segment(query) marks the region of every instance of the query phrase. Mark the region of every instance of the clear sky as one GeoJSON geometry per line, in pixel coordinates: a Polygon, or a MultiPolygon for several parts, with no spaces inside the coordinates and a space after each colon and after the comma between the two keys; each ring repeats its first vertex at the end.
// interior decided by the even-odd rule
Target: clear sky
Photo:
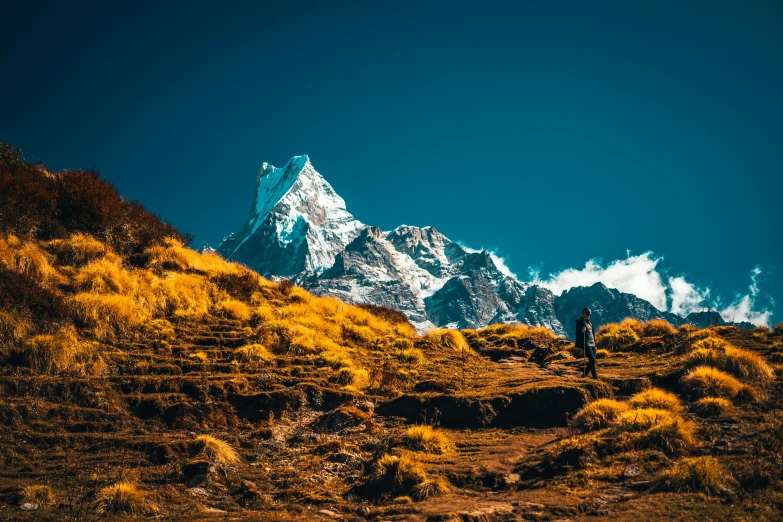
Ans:
{"type": "Polygon", "coordinates": [[[265,161],[281,166],[292,155],[306,153],[361,221],[389,229],[401,224],[432,226],[470,246],[495,248],[524,280],[533,266],[552,287],[598,279],[641,288],[660,276],[667,296],[675,292],[668,278],[683,275],[689,286],[729,305],[737,293],[752,297],[751,310],[775,309],[771,298],[783,299],[781,194],[783,186],[783,4],[774,1],[508,2],[296,2],[52,2],[1,0],[0,15],[0,137],[55,168],[96,168],[130,199],[137,199],[175,224],[214,244],[246,219],[257,169],[265,161]],[[750,272],[758,267],[756,295],[749,294],[750,272]],[[625,257],[636,256],[607,271],[610,262],[625,257]],[[644,261],[664,257],[650,270],[644,261]],[[553,279],[548,274],[575,268],[553,279]]]}

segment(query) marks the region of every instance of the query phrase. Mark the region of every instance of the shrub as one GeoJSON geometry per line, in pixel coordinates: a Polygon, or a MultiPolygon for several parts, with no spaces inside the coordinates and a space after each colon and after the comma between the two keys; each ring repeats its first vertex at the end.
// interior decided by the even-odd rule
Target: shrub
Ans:
{"type": "Polygon", "coordinates": [[[608,426],[622,413],[626,411],[630,408],[628,404],[611,399],[598,399],[588,404],[573,416],[573,424],[577,427],[585,431],[590,431],[608,426]]]}
{"type": "Polygon", "coordinates": [[[557,339],[557,336],[550,330],[544,327],[533,327],[521,324],[496,324],[485,327],[476,333],[485,338],[489,336],[494,335],[504,338],[510,338],[541,343],[557,339]]]}
{"type": "Polygon", "coordinates": [[[149,499],[145,493],[137,488],[134,484],[127,482],[120,482],[102,489],[98,494],[96,503],[98,514],[130,515],[132,516],[153,514],[158,510],[156,505],[149,499]]]}
{"type": "Polygon", "coordinates": [[[678,462],[671,468],[663,473],[659,480],[661,487],[668,490],[680,492],[696,492],[711,495],[716,495],[724,493],[728,490],[728,485],[732,482],[732,478],[716,458],[709,456],[700,456],[702,457],[684,458],[678,462]]]}
{"type": "Polygon", "coordinates": [[[218,309],[222,311],[228,316],[242,321],[250,320],[251,314],[249,307],[241,301],[234,299],[223,299],[218,305],[218,309]]]}
{"type": "Polygon", "coordinates": [[[260,289],[260,276],[248,270],[241,271],[221,273],[211,278],[211,280],[217,288],[225,292],[235,299],[246,302],[250,302],[254,294],[260,289]]]}
{"type": "Polygon", "coordinates": [[[255,343],[243,346],[234,350],[234,358],[239,361],[246,363],[254,363],[266,361],[270,361],[274,359],[274,355],[267,350],[263,345],[255,343]]]}
{"type": "Polygon", "coordinates": [[[715,397],[704,397],[694,402],[694,411],[701,417],[728,416],[733,412],[733,406],[731,402],[725,398],[715,397]]]}
{"type": "Polygon", "coordinates": [[[647,337],[670,335],[674,334],[677,330],[667,321],[659,319],[655,319],[648,322],[644,325],[642,336],[647,337]]]}
{"type": "Polygon", "coordinates": [[[451,450],[453,446],[449,438],[442,430],[436,429],[426,425],[420,426],[412,426],[406,432],[404,438],[409,448],[416,451],[423,451],[429,453],[441,454],[446,453],[451,450]]]}
{"type": "Polygon", "coordinates": [[[22,242],[13,235],[9,235],[6,240],[0,238],[0,262],[5,268],[27,276],[38,283],[44,285],[61,283],[65,281],[52,264],[53,259],[51,255],[41,249],[35,244],[31,242],[22,242]]]}
{"type": "Polygon", "coordinates": [[[635,331],[629,326],[621,324],[611,323],[603,326],[598,330],[596,344],[598,348],[603,348],[612,351],[621,351],[626,349],[635,343],[639,341],[639,337],[635,331]]]}
{"type": "Polygon", "coordinates": [[[693,443],[693,426],[685,421],[679,414],[664,410],[651,408],[643,408],[630,410],[620,414],[614,422],[614,426],[620,434],[616,442],[620,447],[627,446],[640,449],[657,448],[669,453],[677,453],[689,446],[693,443]]]}
{"type": "Polygon", "coordinates": [[[23,500],[23,502],[36,504],[40,507],[45,507],[54,503],[55,497],[53,490],[49,485],[29,485],[23,487],[21,492],[23,500]]]}
{"type": "Polygon", "coordinates": [[[748,385],[742,385],[735,396],[735,400],[739,403],[747,403],[756,402],[760,399],[761,395],[760,391],[758,389],[748,385]]]}
{"type": "Polygon", "coordinates": [[[34,336],[25,343],[22,352],[25,363],[32,368],[41,372],[53,374],[73,370],[77,362],[77,357],[81,352],[79,343],[74,327],[67,327],[52,335],[44,334],[34,336]]]}
{"type": "Polygon", "coordinates": [[[204,455],[211,463],[218,464],[222,466],[232,466],[237,464],[241,461],[239,456],[229,443],[210,435],[201,435],[194,438],[194,443],[196,450],[199,454],[204,455]]]}
{"type": "Polygon", "coordinates": [[[714,396],[718,397],[731,398],[735,397],[742,387],[741,383],[731,375],[709,366],[699,366],[686,374],[683,378],[683,382],[688,389],[697,396],[714,396]]]}
{"type": "Polygon", "coordinates": [[[652,387],[642,391],[634,395],[630,400],[631,405],[636,408],[653,408],[677,412],[682,411],[682,405],[678,397],[673,393],[657,388],[652,387]]]}
{"type": "Polygon", "coordinates": [[[400,357],[404,362],[418,366],[422,365],[425,361],[425,357],[421,350],[413,348],[409,348],[402,351],[400,357]]]}

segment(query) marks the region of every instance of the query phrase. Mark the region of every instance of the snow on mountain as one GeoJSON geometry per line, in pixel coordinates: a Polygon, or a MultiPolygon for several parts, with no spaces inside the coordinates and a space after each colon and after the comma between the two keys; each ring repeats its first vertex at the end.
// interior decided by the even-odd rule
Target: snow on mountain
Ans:
{"type": "Polygon", "coordinates": [[[226,258],[239,260],[265,275],[295,276],[304,272],[316,272],[331,266],[337,254],[358,235],[365,226],[348,212],[344,201],[313,167],[307,155],[293,157],[282,169],[264,163],[257,177],[255,196],[248,219],[239,232],[226,236],[217,249],[226,258]]]}
{"type": "Polygon", "coordinates": [[[361,223],[348,212],[344,201],[314,168],[306,155],[293,157],[282,169],[264,163],[257,177],[255,194],[249,217],[240,230],[225,237],[216,250],[226,258],[239,261],[267,276],[287,277],[318,295],[331,295],[352,303],[370,303],[398,309],[421,331],[437,326],[460,328],[477,328],[496,323],[519,323],[547,327],[560,336],[573,336],[574,321],[585,305],[593,309],[593,323],[617,322],[629,316],[641,319],[663,318],[676,325],[689,321],[676,315],[660,311],[647,301],[600,284],[570,289],[557,296],[545,288],[518,280],[497,257],[487,251],[471,249],[449,239],[432,227],[401,226],[388,232],[361,223]]]}

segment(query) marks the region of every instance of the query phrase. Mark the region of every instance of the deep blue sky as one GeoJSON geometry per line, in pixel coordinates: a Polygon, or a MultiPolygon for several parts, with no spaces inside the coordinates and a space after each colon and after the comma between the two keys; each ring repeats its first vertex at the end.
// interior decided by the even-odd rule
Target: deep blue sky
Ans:
{"type": "Polygon", "coordinates": [[[0,9],[0,137],[56,168],[96,167],[129,199],[137,199],[179,226],[214,244],[246,219],[256,172],[263,160],[281,166],[291,155],[307,153],[361,221],[389,229],[399,224],[430,225],[469,245],[498,248],[512,269],[523,276],[532,264],[548,272],[583,264],[594,256],[607,261],[650,250],[665,257],[662,265],[728,298],[747,289],[750,269],[762,266],[761,292],[783,300],[783,243],[780,239],[783,176],[783,4],[776,2],[389,2],[272,2],[259,4],[116,2],[102,3],[3,1],[0,9]]]}

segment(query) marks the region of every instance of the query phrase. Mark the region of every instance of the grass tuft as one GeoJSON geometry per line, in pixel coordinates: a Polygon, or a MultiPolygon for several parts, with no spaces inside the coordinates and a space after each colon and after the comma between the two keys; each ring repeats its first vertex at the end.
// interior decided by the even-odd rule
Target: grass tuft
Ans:
{"type": "Polygon", "coordinates": [[[611,399],[605,398],[598,399],[588,404],[573,416],[573,424],[584,431],[590,431],[607,427],[622,413],[626,411],[630,408],[628,404],[611,399]]]}
{"type": "Polygon", "coordinates": [[[453,448],[453,444],[447,435],[441,430],[424,425],[410,427],[406,432],[404,438],[409,448],[416,451],[423,451],[428,453],[443,454],[449,452],[453,448]]]}
{"type": "Polygon", "coordinates": [[[230,444],[218,438],[208,435],[200,435],[193,440],[197,451],[205,456],[212,463],[224,466],[234,466],[240,462],[240,457],[230,444]]]}
{"type": "Polygon", "coordinates": [[[613,351],[622,351],[639,341],[639,337],[636,331],[630,326],[626,324],[617,324],[611,323],[601,327],[596,334],[597,339],[596,342],[597,347],[613,351]]]}
{"type": "Polygon", "coordinates": [[[708,366],[699,366],[686,374],[683,378],[684,385],[694,394],[702,397],[711,396],[727,398],[733,398],[738,394],[743,385],[734,377],[718,369],[708,366]]]}
{"type": "Polygon", "coordinates": [[[55,497],[53,489],[48,485],[29,485],[23,487],[21,493],[23,502],[36,504],[40,507],[45,507],[51,505],[55,502],[55,497]]]}
{"type": "Polygon", "coordinates": [[[630,400],[631,405],[636,408],[654,408],[677,412],[681,411],[683,407],[678,397],[672,393],[658,388],[652,387],[635,394],[630,400]]]}
{"type": "Polygon", "coordinates": [[[694,402],[694,412],[701,417],[729,416],[733,413],[734,408],[732,403],[728,399],[717,397],[704,397],[694,402]]]}
{"type": "Polygon", "coordinates": [[[659,480],[663,489],[680,492],[694,492],[715,495],[723,494],[729,491],[729,486],[733,480],[729,474],[717,459],[711,456],[700,456],[702,457],[684,458],[678,462],[671,468],[663,473],[659,480]]]}
{"type": "Polygon", "coordinates": [[[274,360],[274,355],[262,345],[257,343],[253,344],[249,344],[236,349],[234,352],[234,359],[245,363],[254,363],[274,360]]]}
{"type": "Polygon", "coordinates": [[[694,441],[693,430],[693,425],[685,421],[679,414],[665,410],[650,408],[642,408],[627,411],[619,415],[614,424],[620,435],[616,441],[619,447],[631,447],[639,449],[657,448],[667,453],[677,453],[692,445],[694,441]]]}
{"type": "Polygon", "coordinates": [[[428,478],[413,487],[411,492],[414,499],[418,501],[424,500],[428,498],[441,496],[449,494],[451,490],[450,484],[443,478],[438,477],[436,478],[428,478]]]}
{"type": "Polygon", "coordinates": [[[151,501],[144,492],[138,489],[134,484],[127,482],[119,482],[101,490],[98,494],[96,503],[97,507],[97,511],[99,515],[109,514],[118,515],[127,515],[134,516],[154,514],[158,509],[154,502],[151,501]]]}
{"type": "Polygon", "coordinates": [[[661,319],[654,319],[644,324],[642,335],[644,337],[653,337],[676,334],[677,330],[669,322],[661,319]]]}

